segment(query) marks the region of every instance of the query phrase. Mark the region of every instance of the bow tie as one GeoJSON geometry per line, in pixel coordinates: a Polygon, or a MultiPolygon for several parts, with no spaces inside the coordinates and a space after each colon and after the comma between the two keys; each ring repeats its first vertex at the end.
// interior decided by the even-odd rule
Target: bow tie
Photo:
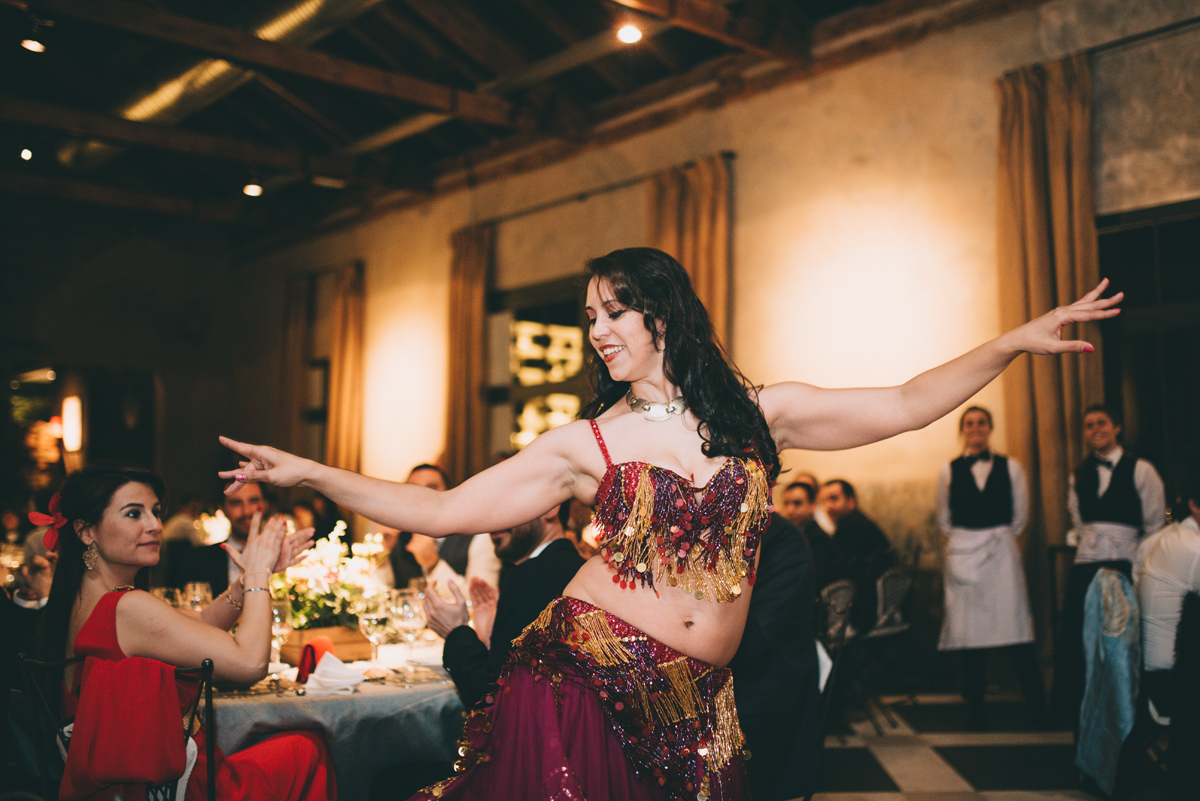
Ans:
{"type": "Polygon", "coordinates": [[[1112,470],[1115,468],[1115,463],[1110,461],[1093,456],[1091,459],[1092,462],[1097,468],[1102,467],[1112,470]]]}
{"type": "Polygon", "coordinates": [[[977,462],[991,462],[992,455],[989,450],[985,450],[975,455],[968,455],[964,456],[965,462],[968,467],[972,466],[977,462]]]}

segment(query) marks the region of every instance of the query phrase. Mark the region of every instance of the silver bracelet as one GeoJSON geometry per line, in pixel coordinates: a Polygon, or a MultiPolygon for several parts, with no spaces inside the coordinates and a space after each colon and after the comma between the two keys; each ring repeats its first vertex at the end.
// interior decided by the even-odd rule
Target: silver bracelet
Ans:
{"type": "Polygon", "coordinates": [[[257,591],[267,591],[269,587],[262,586],[260,587],[244,588],[244,593],[247,593],[257,591]]]}

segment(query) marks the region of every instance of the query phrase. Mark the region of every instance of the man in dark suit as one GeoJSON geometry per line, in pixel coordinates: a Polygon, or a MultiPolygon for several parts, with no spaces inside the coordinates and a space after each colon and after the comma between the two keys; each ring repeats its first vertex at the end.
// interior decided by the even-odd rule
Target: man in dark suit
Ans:
{"type": "Polygon", "coordinates": [[[470,616],[464,597],[453,582],[448,586],[457,603],[447,603],[432,589],[425,594],[429,628],[445,638],[443,662],[468,710],[480,701],[498,676],[511,648],[511,643],[553,599],[559,596],[584,562],[564,532],[564,525],[569,514],[569,503],[562,503],[529,523],[490,535],[498,557],[513,564],[504,574],[498,594],[478,579],[470,587],[476,621],[475,630],[468,625],[470,616]]]}
{"type": "Polygon", "coordinates": [[[782,516],[801,532],[808,544],[811,553],[817,591],[824,586],[824,568],[831,543],[830,537],[815,519],[819,507],[817,502],[819,487],[815,481],[803,476],[787,486],[782,495],[780,509],[782,516]]]}
{"type": "Polygon", "coordinates": [[[225,542],[195,549],[188,555],[188,563],[183,569],[183,581],[188,582],[208,582],[214,598],[226,590],[231,582],[237,579],[241,571],[228,556],[224,546],[236,549],[240,553],[247,541],[253,516],[258,511],[262,509],[264,501],[261,487],[256,482],[247,482],[233,495],[223,496],[221,508],[230,525],[229,537],[225,542]]]}
{"type": "Polygon", "coordinates": [[[855,600],[851,617],[852,625],[859,636],[866,634],[875,624],[877,599],[876,582],[886,569],[896,564],[896,556],[887,537],[877,525],[857,508],[856,490],[846,480],[834,479],[822,485],[818,500],[836,526],[829,545],[827,557],[822,567],[825,574],[821,580],[825,583],[849,578],[855,585],[855,600]]]}
{"type": "Polygon", "coordinates": [[[739,649],[730,664],[734,677],[735,697],[739,718],[751,756],[745,765],[755,801],[778,801],[804,797],[820,789],[822,752],[824,737],[816,643],[814,568],[809,546],[798,529],[776,513],[762,539],[759,564],[746,627],[739,649]]]}

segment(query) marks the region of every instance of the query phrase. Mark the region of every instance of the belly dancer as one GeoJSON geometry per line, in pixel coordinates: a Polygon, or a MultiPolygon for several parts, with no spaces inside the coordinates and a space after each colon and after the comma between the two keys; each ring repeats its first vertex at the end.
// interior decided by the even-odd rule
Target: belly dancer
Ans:
{"type": "Polygon", "coordinates": [[[484,708],[471,713],[461,738],[456,776],[418,793],[417,799],[736,799],[748,797],[741,737],[727,665],[742,638],[757,564],[759,538],[769,521],[771,486],[779,471],[778,451],[788,448],[831,450],[863,445],[925,426],[953,410],[993,379],[1020,353],[1088,352],[1090,344],[1060,339],[1063,325],[1115,316],[1120,295],[1102,300],[1105,282],[1071,306],[1060,307],[898,387],[830,390],[795,382],[756,388],[736,369],[715,339],[709,318],[680,263],[660,250],[632,247],[590,261],[586,300],[594,397],[574,422],[546,432],[516,455],[442,493],[328,467],[266,446],[221,440],[244,458],[240,468],[221,473],[235,492],[245,481],[308,487],[380,524],[440,536],[496,530],[518,525],[573,497],[596,507],[601,552],[585,564],[560,597],[515,641],[509,662],[484,708]]]}

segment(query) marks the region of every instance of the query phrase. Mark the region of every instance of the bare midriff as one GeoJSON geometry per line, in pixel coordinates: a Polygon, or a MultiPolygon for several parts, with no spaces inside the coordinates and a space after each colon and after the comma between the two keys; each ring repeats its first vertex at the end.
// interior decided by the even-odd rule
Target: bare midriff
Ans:
{"type": "Polygon", "coordinates": [[[677,587],[666,586],[656,587],[633,585],[626,589],[613,582],[613,573],[600,556],[594,556],[583,566],[563,591],[565,596],[581,599],[620,618],[668,646],[690,657],[718,666],[726,666],[738,648],[746,622],[751,594],[748,581],[743,577],[741,595],[730,603],[696,599],[693,594],[677,587]]]}

